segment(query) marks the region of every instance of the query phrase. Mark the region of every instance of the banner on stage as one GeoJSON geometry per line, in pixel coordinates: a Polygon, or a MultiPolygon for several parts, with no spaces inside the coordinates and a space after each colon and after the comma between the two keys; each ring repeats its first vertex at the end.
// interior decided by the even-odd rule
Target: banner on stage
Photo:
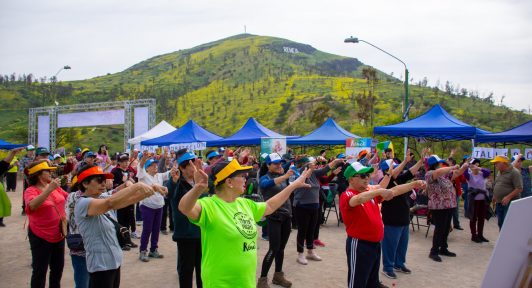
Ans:
{"type": "Polygon", "coordinates": [[[191,143],[187,143],[175,144],[169,145],[169,149],[172,151],[177,151],[185,148],[192,151],[193,150],[205,150],[206,148],[206,142],[193,142],[191,143]]]}
{"type": "Polygon", "coordinates": [[[372,139],[370,138],[349,138],[347,139],[346,140],[346,156],[352,156],[357,157],[360,152],[364,150],[371,152],[372,143],[372,139]]]}
{"type": "Polygon", "coordinates": [[[273,153],[277,153],[282,156],[283,155],[287,153],[287,149],[286,138],[282,137],[276,138],[262,137],[261,140],[261,153],[265,153],[269,154],[273,153]]]}

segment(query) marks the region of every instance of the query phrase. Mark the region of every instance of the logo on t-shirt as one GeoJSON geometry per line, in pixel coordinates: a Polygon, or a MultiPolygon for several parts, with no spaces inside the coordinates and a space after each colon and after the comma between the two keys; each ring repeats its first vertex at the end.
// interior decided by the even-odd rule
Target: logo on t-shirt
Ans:
{"type": "Polygon", "coordinates": [[[251,241],[250,243],[244,242],[243,245],[243,252],[248,252],[246,251],[254,250],[256,249],[256,245],[255,241],[251,241]]]}
{"type": "Polygon", "coordinates": [[[242,235],[243,236],[248,239],[254,239],[256,236],[257,231],[255,225],[254,221],[248,215],[241,212],[237,212],[233,217],[233,220],[238,230],[242,235]]]}

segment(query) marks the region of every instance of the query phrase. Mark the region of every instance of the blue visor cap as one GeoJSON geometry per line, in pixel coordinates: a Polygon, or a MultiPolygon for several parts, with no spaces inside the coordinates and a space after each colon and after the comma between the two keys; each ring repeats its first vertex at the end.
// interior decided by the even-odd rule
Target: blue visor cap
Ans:
{"type": "Polygon", "coordinates": [[[387,160],[382,161],[379,165],[380,170],[384,171],[389,170],[391,164],[393,163],[393,167],[394,169],[400,165],[394,163],[392,159],[389,159],[387,160]]]}
{"type": "Polygon", "coordinates": [[[189,160],[193,160],[197,158],[197,156],[192,152],[187,152],[179,157],[177,161],[179,166],[180,164],[181,166],[181,162],[182,163],[189,160]]]}
{"type": "Polygon", "coordinates": [[[158,163],[158,161],[152,158],[152,159],[147,160],[144,166],[144,169],[146,169],[151,165],[154,163],[158,163]]]}
{"type": "Polygon", "coordinates": [[[437,155],[433,155],[428,158],[427,163],[430,167],[431,166],[437,163],[446,163],[446,161],[442,159],[440,159],[437,155]]]}
{"type": "Polygon", "coordinates": [[[347,158],[345,157],[347,156],[343,153],[341,153],[337,155],[336,158],[343,159],[347,158]]]}
{"type": "Polygon", "coordinates": [[[207,160],[209,160],[214,157],[220,156],[220,154],[216,151],[212,151],[206,155],[207,160]]]}

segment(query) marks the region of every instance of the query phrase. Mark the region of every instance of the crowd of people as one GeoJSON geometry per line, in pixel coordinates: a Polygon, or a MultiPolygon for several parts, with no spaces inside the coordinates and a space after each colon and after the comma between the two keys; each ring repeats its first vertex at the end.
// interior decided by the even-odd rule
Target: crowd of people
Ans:
{"type": "Polygon", "coordinates": [[[177,246],[177,271],[180,287],[224,287],[270,287],[269,270],[276,263],[271,283],[285,287],[291,287],[290,275],[285,275],[283,268],[286,248],[292,229],[297,230],[294,258],[299,265],[308,265],[308,261],[323,261],[316,251],[316,246],[326,246],[319,238],[319,230],[324,221],[324,203],[338,195],[341,218],[346,227],[347,287],[384,287],[378,275],[394,279],[398,277],[396,273],[410,274],[406,259],[409,237],[409,226],[413,209],[424,205],[429,211],[429,220],[435,227],[429,258],[442,263],[443,257],[457,257],[449,248],[447,239],[453,228],[461,231],[458,214],[459,203],[463,198],[465,215],[470,223],[471,241],[475,243],[489,242],[483,232],[485,219],[496,216],[501,229],[511,201],[532,195],[530,174],[532,166],[523,167],[524,156],[517,155],[511,159],[500,155],[492,159],[496,172],[481,166],[481,161],[465,155],[459,166],[454,158],[454,150],[448,158],[442,159],[426,148],[417,155],[409,150],[402,161],[394,157],[393,150],[387,149],[380,155],[366,150],[347,157],[343,152],[330,158],[324,150],[318,155],[271,154],[253,155],[249,149],[221,149],[208,151],[204,157],[186,149],[171,151],[165,148],[156,153],[135,150],[110,154],[106,145],[100,145],[96,154],[87,148],[77,148],[72,155],[51,154],[46,148],[30,146],[11,150],[0,164],[0,175],[6,174],[7,186],[0,185],[0,226],[5,226],[3,219],[10,215],[11,209],[6,191],[16,191],[17,173],[23,173],[23,212],[28,218],[28,235],[32,258],[31,287],[44,287],[49,273],[49,287],[60,287],[64,264],[65,245],[67,246],[73,267],[75,287],[119,287],[124,252],[138,247],[140,262],[156,261],[172,251],[159,251],[159,236],[170,231],[177,246]],[[256,279],[258,227],[262,226],[262,238],[268,241],[269,247],[262,261],[260,277],[256,279]],[[19,159],[15,156],[24,150],[27,154],[19,159]],[[142,233],[137,232],[137,224],[141,224],[142,233]]]}

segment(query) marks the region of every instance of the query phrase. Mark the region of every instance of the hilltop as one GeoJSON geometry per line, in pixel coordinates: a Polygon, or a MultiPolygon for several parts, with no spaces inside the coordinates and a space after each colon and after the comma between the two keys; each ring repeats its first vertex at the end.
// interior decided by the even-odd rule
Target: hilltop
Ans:
{"type": "MultiPolygon", "coordinates": [[[[165,120],[175,125],[182,125],[189,119],[193,119],[206,128],[223,136],[231,135],[252,115],[267,127],[285,134],[305,134],[318,126],[328,116],[334,117],[340,125],[357,134],[369,136],[373,126],[394,123],[401,120],[401,101],[403,97],[403,81],[370,67],[355,58],[335,55],[320,51],[309,45],[279,38],[246,34],[241,34],[191,48],[153,57],[132,66],[121,72],[79,81],[46,83],[28,81],[26,74],[20,81],[6,75],[0,85],[0,98],[3,104],[1,138],[14,141],[24,141],[27,124],[27,108],[52,105],[56,100],[62,104],[84,103],[130,99],[157,98],[157,121],[165,120]]],[[[488,130],[500,131],[530,119],[529,115],[493,104],[492,98],[483,99],[464,89],[458,91],[429,87],[421,82],[411,86],[410,97],[415,103],[411,111],[412,118],[438,103],[461,120],[488,130]]],[[[69,143],[76,145],[106,142],[117,148],[121,145],[121,127],[99,127],[95,129],[61,129],[58,133],[62,145],[69,143]]]]}

